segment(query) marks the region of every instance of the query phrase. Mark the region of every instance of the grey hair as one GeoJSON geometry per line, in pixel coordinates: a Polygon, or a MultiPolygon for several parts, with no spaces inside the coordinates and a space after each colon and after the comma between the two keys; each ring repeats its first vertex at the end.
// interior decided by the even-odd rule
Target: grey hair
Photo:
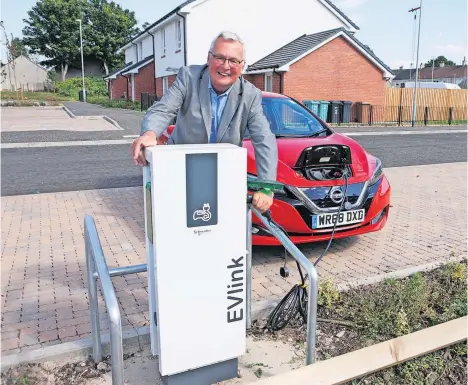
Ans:
{"type": "Polygon", "coordinates": [[[239,35],[233,32],[229,31],[222,31],[214,38],[211,44],[210,48],[210,52],[212,52],[217,41],[217,40],[221,38],[227,40],[236,41],[240,43],[243,47],[243,58],[245,61],[246,55],[245,50],[245,46],[243,41],[239,36],[239,35]]]}

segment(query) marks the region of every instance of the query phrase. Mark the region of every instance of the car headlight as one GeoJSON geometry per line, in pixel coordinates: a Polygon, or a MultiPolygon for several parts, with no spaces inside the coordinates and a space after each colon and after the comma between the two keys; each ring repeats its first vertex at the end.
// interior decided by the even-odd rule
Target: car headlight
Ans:
{"type": "Polygon", "coordinates": [[[369,185],[373,185],[378,182],[381,178],[383,174],[382,163],[380,159],[376,158],[376,165],[373,173],[369,181],[369,185]]]}

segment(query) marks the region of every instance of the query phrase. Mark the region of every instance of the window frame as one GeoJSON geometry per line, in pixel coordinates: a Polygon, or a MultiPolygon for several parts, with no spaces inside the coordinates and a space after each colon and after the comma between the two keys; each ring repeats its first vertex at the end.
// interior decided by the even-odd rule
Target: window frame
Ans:
{"type": "Polygon", "coordinates": [[[163,58],[166,54],[166,39],[165,28],[162,28],[161,31],[161,42],[162,52],[162,56],[163,58]]]}
{"type": "Polygon", "coordinates": [[[182,38],[181,21],[177,19],[176,24],[175,32],[176,36],[176,49],[179,50],[181,49],[182,45],[182,38]]]}

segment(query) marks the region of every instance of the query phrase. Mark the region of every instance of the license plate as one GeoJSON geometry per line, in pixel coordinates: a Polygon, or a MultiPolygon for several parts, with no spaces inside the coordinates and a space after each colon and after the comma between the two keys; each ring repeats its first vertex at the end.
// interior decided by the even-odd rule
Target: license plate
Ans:
{"type": "Polygon", "coordinates": [[[315,215],[312,215],[312,228],[315,229],[326,228],[335,226],[335,221],[337,221],[336,226],[346,225],[359,223],[363,221],[365,216],[365,212],[364,208],[359,210],[354,210],[341,212],[337,218],[338,213],[327,213],[315,215]]]}

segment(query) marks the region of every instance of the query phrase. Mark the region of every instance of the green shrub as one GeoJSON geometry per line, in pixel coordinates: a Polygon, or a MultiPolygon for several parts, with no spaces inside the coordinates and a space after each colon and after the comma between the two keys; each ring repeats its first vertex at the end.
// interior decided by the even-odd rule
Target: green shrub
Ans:
{"type": "MultiPolygon", "coordinates": [[[[55,85],[55,91],[61,95],[66,96],[72,96],[78,98],[79,91],[83,90],[82,89],[82,77],[74,77],[76,78],[71,78],[64,81],[57,82],[55,85]]],[[[86,93],[87,97],[98,96],[108,96],[108,90],[106,82],[102,78],[94,77],[85,77],[85,83],[86,93]]]]}
{"type": "Polygon", "coordinates": [[[336,284],[331,279],[327,279],[319,283],[318,301],[318,305],[324,306],[328,309],[331,309],[334,304],[340,299],[340,293],[336,284]]]}
{"type": "Polygon", "coordinates": [[[98,105],[108,108],[118,108],[136,110],[140,111],[140,102],[122,99],[110,99],[106,97],[87,97],[87,102],[98,105]]]}

